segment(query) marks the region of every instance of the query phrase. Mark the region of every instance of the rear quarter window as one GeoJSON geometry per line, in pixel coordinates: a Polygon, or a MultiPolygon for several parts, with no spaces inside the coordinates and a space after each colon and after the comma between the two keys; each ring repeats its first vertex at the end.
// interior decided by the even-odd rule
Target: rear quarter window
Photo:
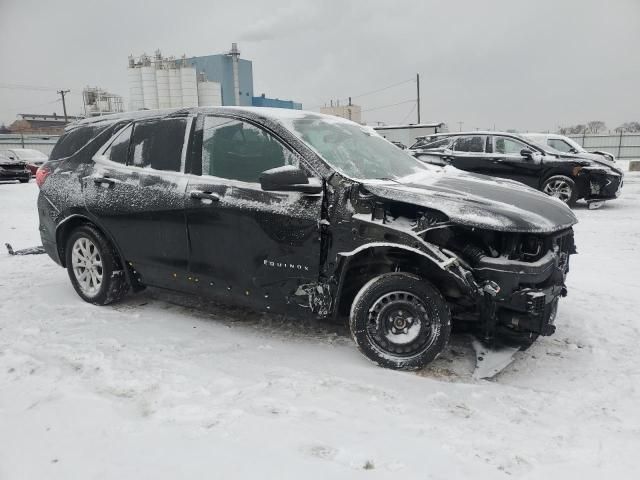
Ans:
{"type": "Polygon", "coordinates": [[[62,135],[54,147],[49,158],[55,160],[68,157],[73,155],[87,144],[104,129],[107,128],[103,125],[99,126],[89,126],[76,128],[62,135]]]}

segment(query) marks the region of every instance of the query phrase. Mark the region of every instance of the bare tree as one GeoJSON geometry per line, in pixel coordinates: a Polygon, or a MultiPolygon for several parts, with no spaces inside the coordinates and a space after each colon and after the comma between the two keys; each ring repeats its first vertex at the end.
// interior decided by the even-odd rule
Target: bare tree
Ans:
{"type": "Polygon", "coordinates": [[[587,124],[588,132],[596,134],[606,130],[606,126],[605,122],[601,121],[589,121],[587,124]]]}
{"type": "Polygon", "coordinates": [[[616,128],[615,131],[618,133],[622,133],[626,132],[631,133],[635,133],[640,132],[640,122],[634,121],[630,122],[626,122],[616,128]]]}

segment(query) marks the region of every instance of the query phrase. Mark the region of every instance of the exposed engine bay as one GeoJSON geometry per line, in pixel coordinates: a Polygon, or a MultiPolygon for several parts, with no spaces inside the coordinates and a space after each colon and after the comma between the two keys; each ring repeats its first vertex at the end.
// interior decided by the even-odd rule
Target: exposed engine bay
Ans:
{"type": "MultiPolygon", "coordinates": [[[[438,211],[400,202],[376,202],[368,214],[355,215],[360,219],[393,229],[409,231],[420,240],[422,245],[433,248],[452,260],[446,268],[452,274],[462,278],[462,282],[438,282],[449,305],[453,319],[476,326],[484,340],[490,340],[498,335],[520,341],[532,341],[539,335],[552,335],[555,331],[554,322],[559,298],[567,293],[564,281],[569,268],[569,255],[576,253],[572,229],[568,228],[550,233],[511,232],[499,231],[458,224],[450,221],[446,215],[438,211]]],[[[389,257],[390,263],[399,260],[389,257]]]]}

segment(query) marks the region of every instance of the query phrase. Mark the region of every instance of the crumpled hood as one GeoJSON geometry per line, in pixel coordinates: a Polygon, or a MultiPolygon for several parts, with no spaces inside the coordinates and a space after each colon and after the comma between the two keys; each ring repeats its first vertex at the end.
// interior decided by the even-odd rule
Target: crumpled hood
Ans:
{"type": "Polygon", "coordinates": [[[452,167],[441,169],[432,169],[423,175],[407,177],[401,183],[389,182],[364,182],[363,186],[374,195],[385,199],[412,204],[437,210],[447,215],[452,222],[462,225],[500,231],[542,233],[555,232],[569,227],[577,223],[577,219],[571,210],[560,201],[518,182],[463,172],[452,167]]]}

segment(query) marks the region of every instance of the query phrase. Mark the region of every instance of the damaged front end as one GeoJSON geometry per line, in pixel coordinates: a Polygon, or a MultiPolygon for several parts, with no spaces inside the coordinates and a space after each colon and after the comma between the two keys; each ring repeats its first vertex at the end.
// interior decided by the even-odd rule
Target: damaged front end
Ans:
{"type": "Polygon", "coordinates": [[[555,331],[554,323],[559,298],[567,294],[565,279],[569,269],[569,257],[576,252],[571,228],[549,234],[533,234],[486,231],[461,227],[448,227],[443,229],[431,230],[424,233],[426,240],[443,246],[460,261],[461,265],[470,272],[479,288],[479,293],[476,298],[476,308],[470,309],[464,305],[454,304],[453,318],[480,322],[484,339],[490,339],[498,332],[517,338],[534,338],[538,335],[552,335],[555,331]]]}
{"type": "Polygon", "coordinates": [[[540,335],[552,335],[555,331],[554,324],[559,298],[566,295],[565,279],[569,269],[569,257],[576,252],[571,225],[563,225],[549,233],[533,229],[529,231],[501,231],[463,222],[458,215],[455,221],[441,211],[378,197],[364,213],[357,208],[354,218],[366,225],[372,240],[378,237],[388,239],[395,234],[398,241],[407,244],[407,234],[413,240],[412,247],[431,255],[440,271],[434,278],[433,273],[420,272],[440,288],[449,305],[453,319],[472,328],[484,340],[489,341],[497,337],[510,339],[520,342],[530,342],[540,335]],[[440,281],[446,276],[456,281],[446,286],[440,281]]]}

